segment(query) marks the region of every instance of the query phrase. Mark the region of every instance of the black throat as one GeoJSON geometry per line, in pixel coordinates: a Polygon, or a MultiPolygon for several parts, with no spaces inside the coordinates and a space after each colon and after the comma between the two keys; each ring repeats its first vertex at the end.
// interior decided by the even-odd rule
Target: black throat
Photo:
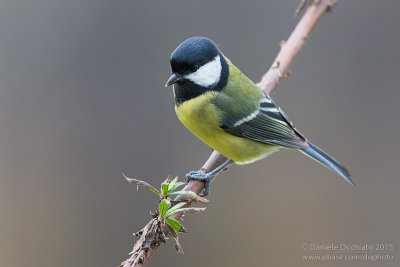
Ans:
{"type": "Polygon", "coordinates": [[[181,104],[189,100],[197,97],[206,92],[211,91],[221,91],[226,85],[228,80],[229,74],[229,66],[227,62],[222,54],[220,54],[221,68],[222,66],[220,79],[218,83],[214,85],[208,87],[204,87],[197,84],[189,80],[185,79],[177,82],[174,86],[174,97],[175,105],[179,106],[181,104]]]}

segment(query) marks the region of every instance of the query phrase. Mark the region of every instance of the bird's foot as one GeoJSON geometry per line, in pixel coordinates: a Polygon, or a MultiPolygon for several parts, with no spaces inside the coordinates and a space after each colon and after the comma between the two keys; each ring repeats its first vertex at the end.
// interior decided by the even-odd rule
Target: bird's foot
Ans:
{"type": "Polygon", "coordinates": [[[210,193],[210,183],[212,179],[216,176],[216,174],[212,172],[208,173],[204,173],[200,171],[192,171],[187,174],[186,175],[186,181],[188,182],[191,180],[195,180],[204,181],[204,190],[202,194],[199,195],[203,197],[206,196],[208,196],[210,193]]]}
{"type": "Polygon", "coordinates": [[[207,173],[204,173],[200,171],[193,171],[189,172],[186,176],[187,182],[191,180],[197,180],[204,181],[205,185],[204,186],[204,190],[202,194],[200,196],[205,197],[203,196],[208,196],[210,193],[210,184],[211,180],[221,172],[224,170],[234,162],[228,158],[224,163],[219,166],[212,171],[207,173]]]}

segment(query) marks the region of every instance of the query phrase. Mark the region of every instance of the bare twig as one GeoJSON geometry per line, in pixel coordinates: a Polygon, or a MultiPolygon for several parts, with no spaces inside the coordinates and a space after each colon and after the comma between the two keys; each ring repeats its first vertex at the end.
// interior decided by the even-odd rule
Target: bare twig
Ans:
{"type": "MultiPolygon", "coordinates": [[[[286,42],[281,42],[281,49],[273,63],[267,72],[263,76],[257,85],[266,93],[270,94],[276,89],[280,82],[290,74],[290,68],[295,58],[300,51],[302,47],[306,42],[310,34],[318,22],[323,16],[327,12],[331,11],[336,4],[336,0],[321,0],[317,1],[311,1],[304,14],[289,38],[286,42]]],[[[126,267],[137,266],[144,266],[156,251],[161,244],[160,240],[156,240],[148,249],[142,251],[138,254],[134,254],[127,260],[120,265],[126,267]]],[[[210,172],[224,162],[227,159],[215,150],[200,170],[205,173],[210,172]]],[[[183,190],[189,190],[199,195],[204,188],[204,183],[201,181],[191,180],[183,190]]],[[[188,205],[194,200],[187,196],[179,195],[174,201],[187,201],[188,205]]],[[[168,236],[170,234],[169,230],[166,226],[163,230],[164,236],[168,236]]],[[[179,213],[174,215],[174,219],[179,219],[181,215],[179,213]]]]}

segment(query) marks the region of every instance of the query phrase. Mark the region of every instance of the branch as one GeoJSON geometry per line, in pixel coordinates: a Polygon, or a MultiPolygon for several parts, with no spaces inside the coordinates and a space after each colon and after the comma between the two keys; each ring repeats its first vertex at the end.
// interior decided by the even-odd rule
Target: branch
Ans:
{"type": "MultiPolygon", "coordinates": [[[[303,16],[286,42],[281,41],[281,49],[273,63],[269,69],[257,84],[265,93],[270,94],[275,90],[282,80],[290,75],[290,68],[295,58],[307,40],[312,31],[318,22],[323,16],[327,12],[331,11],[336,4],[336,0],[309,0],[310,3],[303,16]]],[[[140,250],[135,253],[127,260],[120,265],[124,267],[140,266],[144,266],[157,250],[162,242],[162,240],[153,240],[153,245],[145,250],[140,250]]],[[[226,158],[215,150],[200,170],[205,173],[208,173],[226,161],[226,158]]],[[[191,180],[183,190],[189,190],[199,195],[204,189],[204,182],[196,180],[191,180]]],[[[190,205],[192,201],[188,196],[180,195],[174,201],[185,201],[190,205]]],[[[164,235],[168,237],[171,233],[165,226],[163,230],[164,235]]],[[[178,213],[171,217],[177,220],[180,218],[181,214],[178,213]]],[[[305,0],[302,0],[303,5],[305,0]]]]}

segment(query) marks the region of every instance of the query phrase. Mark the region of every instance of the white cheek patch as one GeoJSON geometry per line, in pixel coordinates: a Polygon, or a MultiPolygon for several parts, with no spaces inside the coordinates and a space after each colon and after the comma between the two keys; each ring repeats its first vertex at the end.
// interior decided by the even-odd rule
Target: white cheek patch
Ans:
{"type": "Polygon", "coordinates": [[[204,87],[208,87],[217,83],[218,83],[221,75],[222,66],[221,65],[220,57],[218,54],[213,60],[202,66],[195,72],[187,75],[186,74],[185,78],[199,85],[204,87]]]}

